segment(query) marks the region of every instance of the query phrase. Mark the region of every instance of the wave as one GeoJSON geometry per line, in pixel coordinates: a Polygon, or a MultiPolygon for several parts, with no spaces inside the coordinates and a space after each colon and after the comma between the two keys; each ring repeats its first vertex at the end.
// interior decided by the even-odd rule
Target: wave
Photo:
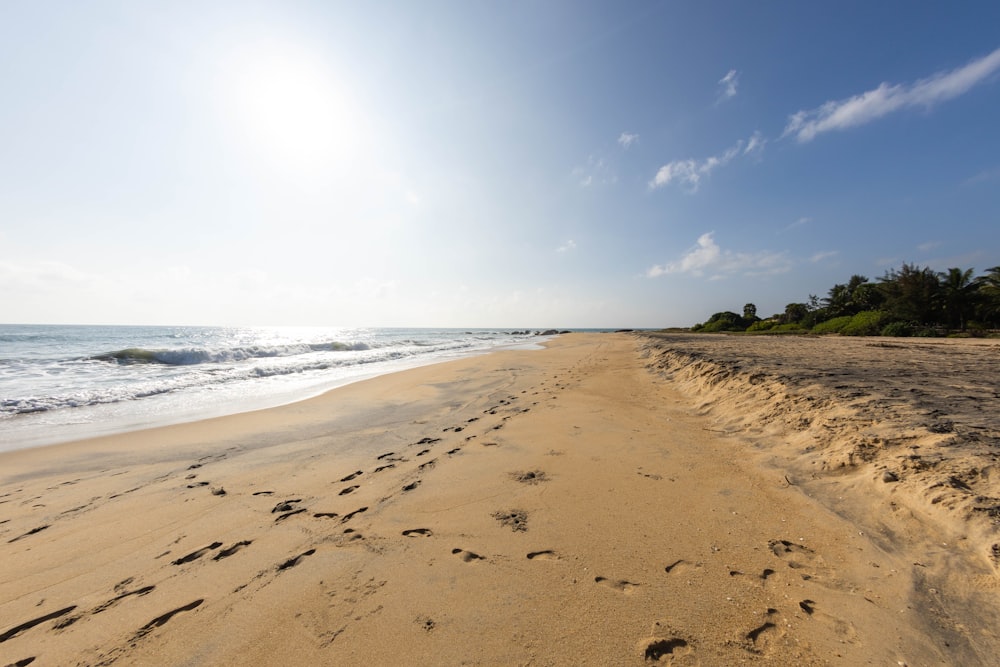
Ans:
{"type": "Polygon", "coordinates": [[[75,392],[54,392],[50,394],[0,400],[0,419],[27,414],[137,400],[163,395],[268,378],[335,371],[339,369],[396,361],[412,357],[459,351],[470,347],[469,342],[449,341],[433,347],[397,345],[372,347],[365,343],[334,343],[266,348],[234,348],[222,351],[213,351],[195,348],[182,350],[152,350],[141,348],[128,348],[89,359],[126,365],[132,364],[187,366],[244,359],[276,358],[274,362],[259,361],[251,365],[232,365],[199,369],[195,366],[176,375],[153,374],[144,379],[95,387],[90,385],[75,392]],[[301,354],[303,349],[338,353],[295,359],[292,355],[301,354]],[[344,351],[369,352],[361,355],[339,355],[344,351]]]}
{"type": "Polygon", "coordinates": [[[315,352],[329,351],[338,352],[364,351],[373,349],[368,343],[335,341],[320,343],[280,345],[276,346],[250,346],[221,349],[195,348],[163,349],[128,348],[93,356],[91,360],[117,363],[122,365],[137,364],[161,364],[175,366],[183,366],[207,363],[229,363],[262,358],[295,356],[315,352]]]}

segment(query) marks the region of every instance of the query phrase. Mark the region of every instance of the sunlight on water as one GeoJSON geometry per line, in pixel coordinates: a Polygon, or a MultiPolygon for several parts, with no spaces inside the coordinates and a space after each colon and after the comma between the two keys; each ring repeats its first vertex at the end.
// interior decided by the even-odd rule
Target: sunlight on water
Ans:
{"type": "Polygon", "coordinates": [[[32,326],[0,325],[0,451],[273,406],[315,395],[334,387],[376,375],[506,346],[523,345],[540,340],[530,331],[481,330],[282,328],[32,326]]]}

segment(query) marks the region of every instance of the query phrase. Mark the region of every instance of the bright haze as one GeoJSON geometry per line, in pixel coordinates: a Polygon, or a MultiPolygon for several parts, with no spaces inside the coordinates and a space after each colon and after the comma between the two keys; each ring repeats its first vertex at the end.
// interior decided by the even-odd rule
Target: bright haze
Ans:
{"type": "Polygon", "coordinates": [[[982,272],[1000,260],[1000,3],[659,1],[365,2],[95,2],[2,2],[0,12],[0,321],[14,323],[189,324],[225,325],[662,327],[689,325],[753,301],[763,317],[859,274],[875,279],[906,262],[941,270],[954,266],[982,272]]]}

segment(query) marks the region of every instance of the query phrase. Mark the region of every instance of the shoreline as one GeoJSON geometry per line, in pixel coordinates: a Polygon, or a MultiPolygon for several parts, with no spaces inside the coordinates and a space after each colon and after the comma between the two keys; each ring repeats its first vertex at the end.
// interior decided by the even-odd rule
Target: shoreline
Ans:
{"type": "Polygon", "coordinates": [[[224,403],[214,404],[208,407],[190,408],[167,416],[159,404],[160,398],[140,399],[156,401],[154,406],[142,405],[147,411],[135,410],[103,422],[101,413],[118,404],[101,404],[68,409],[78,416],[78,420],[46,426],[32,425],[25,428],[16,422],[24,417],[34,419],[45,412],[16,416],[3,424],[7,433],[26,432],[16,442],[5,437],[0,442],[0,453],[55,445],[187,423],[192,423],[222,417],[278,407],[317,397],[345,386],[381,376],[507,349],[541,349],[545,341],[551,338],[538,335],[540,339],[463,352],[455,352],[429,358],[416,357],[382,363],[382,367],[374,371],[366,365],[351,369],[349,373],[336,378],[292,389],[285,389],[252,396],[232,397],[224,403]],[[95,411],[98,415],[96,422],[92,416],[95,411]],[[152,412],[147,410],[154,407],[159,408],[152,412]]]}
{"type": "MultiPolygon", "coordinates": [[[[4,491],[0,495],[0,659],[3,664],[35,658],[34,664],[240,664],[393,663],[406,645],[406,664],[798,664],[988,664],[996,652],[997,572],[967,540],[933,547],[947,522],[908,508],[897,490],[874,509],[888,533],[860,524],[854,510],[872,507],[881,492],[921,480],[915,473],[889,484],[869,479],[880,459],[813,477],[795,470],[793,453],[834,462],[836,450],[810,450],[802,438],[843,426],[842,441],[866,414],[829,390],[801,371],[830,360],[806,350],[800,359],[777,350],[778,370],[754,350],[757,368],[705,336],[653,341],[645,334],[576,334],[555,339],[542,351],[502,351],[385,375],[278,408],[0,455],[4,491]],[[815,430],[791,430],[787,421],[808,403],[815,430]],[[773,396],[780,373],[802,381],[773,396]]],[[[960,414],[955,413],[952,436],[967,433],[960,414]]]]}

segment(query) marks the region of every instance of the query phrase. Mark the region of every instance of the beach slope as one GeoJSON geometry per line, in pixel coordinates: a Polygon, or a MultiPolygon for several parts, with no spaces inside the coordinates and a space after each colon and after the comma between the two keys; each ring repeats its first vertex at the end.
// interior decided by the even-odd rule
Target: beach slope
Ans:
{"type": "MultiPolygon", "coordinates": [[[[556,338],[541,351],[504,351],[375,378],[297,404],[218,419],[0,455],[0,665],[327,664],[479,665],[988,664],[997,653],[997,575],[989,553],[990,525],[965,497],[925,503],[914,472],[880,457],[836,459],[835,451],[815,446],[824,419],[845,429],[865,417],[823,382],[794,384],[795,364],[830,363],[829,351],[782,366],[784,354],[743,369],[734,349],[692,349],[718,337],[669,339],[623,334],[572,334],[556,338]],[[810,406],[805,427],[790,419],[801,403],[810,406]],[[889,470],[908,485],[880,481],[889,470]]],[[[970,347],[972,354],[996,355],[996,347],[970,347]]],[[[964,433],[960,415],[949,421],[964,433]]]]}

